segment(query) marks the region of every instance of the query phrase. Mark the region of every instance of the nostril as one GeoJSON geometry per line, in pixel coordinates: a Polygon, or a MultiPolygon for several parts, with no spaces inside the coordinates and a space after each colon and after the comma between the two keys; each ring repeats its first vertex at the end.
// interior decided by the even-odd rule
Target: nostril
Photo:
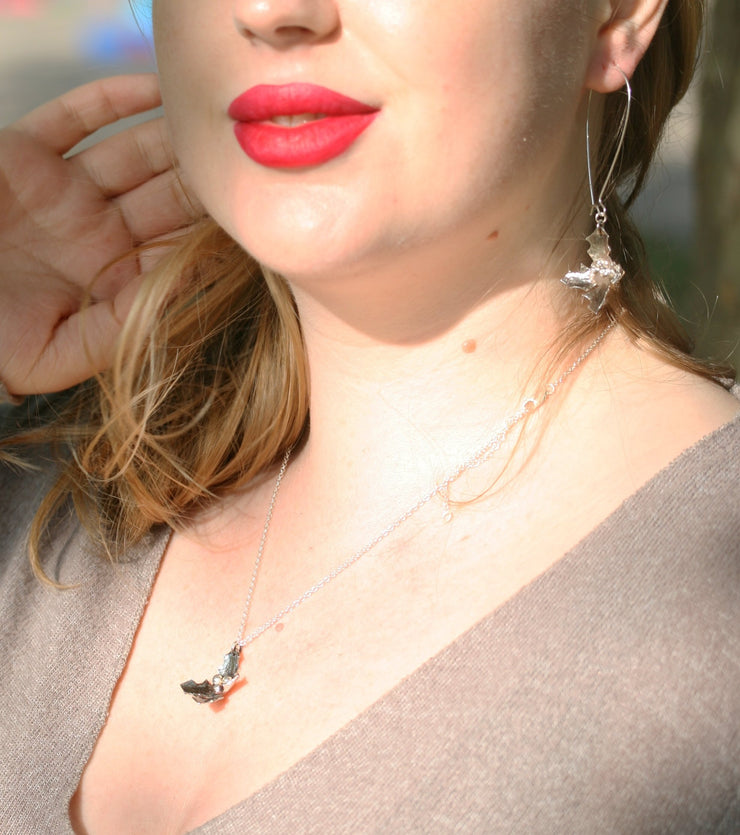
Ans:
{"type": "Polygon", "coordinates": [[[275,46],[290,46],[302,43],[312,43],[320,40],[321,36],[316,32],[310,28],[297,25],[284,25],[275,28],[273,37],[275,46]]]}
{"type": "MultiPolygon", "coordinates": [[[[276,47],[282,44],[294,44],[302,41],[309,42],[316,39],[316,34],[310,28],[306,27],[290,25],[276,27],[272,30],[271,39],[276,47]]],[[[250,40],[265,40],[265,36],[257,30],[253,30],[248,28],[243,28],[243,34],[250,40]]]]}
{"type": "Polygon", "coordinates": [[[289,26],[280,26],[276,28],[276,32],[279,36],[296,38],[297,37],[303,38],[315,34],[309,28],[300,26],[291,25],[289,26]]]}

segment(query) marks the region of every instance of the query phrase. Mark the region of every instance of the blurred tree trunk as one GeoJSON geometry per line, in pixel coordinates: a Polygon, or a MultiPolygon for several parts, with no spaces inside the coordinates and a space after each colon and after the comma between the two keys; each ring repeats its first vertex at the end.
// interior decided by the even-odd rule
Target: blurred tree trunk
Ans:
{"type": "Polygon", "coordinates": [[[714,0],[706,53],[704,57],[701,97],[701,125],[697,156],[697,246],[699,277],[711,312],[714,341],[719,341],[712,353],[734,354],[735,364],[740,360],[740,198],[740,59],[740,0],[714,0]]]}

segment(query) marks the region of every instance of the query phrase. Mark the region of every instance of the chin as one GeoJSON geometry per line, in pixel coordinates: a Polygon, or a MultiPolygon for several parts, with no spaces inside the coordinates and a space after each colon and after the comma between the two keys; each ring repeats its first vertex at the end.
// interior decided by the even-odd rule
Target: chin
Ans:
{"type": "Polygon", "coordinates": [[[263,240],[258,247],[246,249],[260,264],[295,284],[308,285],[349,276],[358,271],[359,265],[362,261],[357,252],[337,251],[329,251],[315,240],[304,246],[299,242],[290,242],[284,241],[279,245],[271,246],[263,240]]]}
{"type": "Polygon", "coordinates": [[[291,205],[283,200],[278,208],[262,205],[259,210],[244,211],[240,218],[225,218],[224,228],[261,264],[288,279],[331,277],[355,271],[372,249],[370,227],[367,222],[353,222],[348,213],[321,210],[314,206],[308,207],[304,204],[291,205]],[[273,218],[283,218],[282,222],[273,222],[273,218]]]}

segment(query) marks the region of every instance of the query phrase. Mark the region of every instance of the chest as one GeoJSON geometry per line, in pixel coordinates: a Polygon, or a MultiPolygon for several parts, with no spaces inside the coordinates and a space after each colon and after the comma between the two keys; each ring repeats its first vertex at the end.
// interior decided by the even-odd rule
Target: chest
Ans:
{"type": "MultiPolygon", "coordinates": [[[[305,757],[512,595],[561,555],[559,551],[543,549],[529,562],[528,570],[503,547],[497,556],[489,544],[481,552],[481,537],[452,529],[447,537],[410,537],[345,571],[242,651],[239,679],[225,700],[211,705],[197,704],[180,690],[180,681],[210,679],[232,643],[245,589],[244,569],[223,564],[221,573],[189,543],[175,536],[170,544],[123,673],[116,688],[107,720],[72,803],[72,816],[80,833],[136,833],[187,832],[251,795],[305,757]]],[[[255,624],[267,619],[287,601],[267,574],[253,611],[255,624]]]]}
{"type": "MultiPolygon", "coordinates": [[[[109,715],[71,806],[78,831],[90,834],[187,832],[255,793],[316,749],[456,639],[545,572],[616,506],[631,486],[613,479],[611,490],[597,491],[564,468],[518,480],[518,492],[508,500],[506,490],[457,513],[451,526],[439,525],[439,508],[432,509],[318,590],[242,652],[240,678],[227,699],[212,706],[196,704],[179,689],[180,681],[211,678],[234,640],[249,578],[249,562],[242,553],[217,557],[182,536],[172,538],[124,670],[114,694],[109,715]]],[[[328,554],[325,563],[306,567],[297,554],[313,557],[300,541],[276,538],[261,574],[247,630],[267,621],[337,564],[334,554],[347,552],[324,539],[320,552],[328,554]]]]}

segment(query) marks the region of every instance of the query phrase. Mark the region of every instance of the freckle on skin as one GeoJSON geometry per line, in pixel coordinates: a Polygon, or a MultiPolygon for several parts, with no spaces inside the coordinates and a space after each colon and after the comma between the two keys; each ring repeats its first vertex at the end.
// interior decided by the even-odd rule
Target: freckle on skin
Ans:
{"type": "Polygon", "coordinates": [[[488,235],[488,240],[494,240],[498,239],[499,235],[499,231],[500,230],[496,229],[488,235]]]}
{"type": "Polygon", "coordinates": [[[462,347],[463,352],[467,354],[471,354],[475,352],[477,347],[477,343],[474,339],[470,339],[463,342],[462,347]]]}

